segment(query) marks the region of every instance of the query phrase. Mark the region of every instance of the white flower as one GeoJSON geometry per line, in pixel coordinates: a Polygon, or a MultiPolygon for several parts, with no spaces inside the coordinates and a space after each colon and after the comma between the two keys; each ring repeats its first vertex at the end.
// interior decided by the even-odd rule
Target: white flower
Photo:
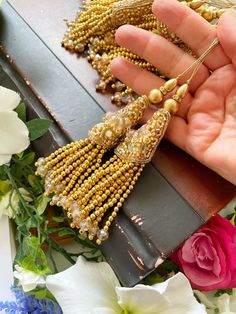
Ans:
{"type": "Polygon", "coordinates": [[[110,266],[106,262],[99,263],[87,262],[84,258],[79,257],[75,265],[60,273],[53,275],[49,275],[46,279],[46,286],[56,298],[62,308],[64,314],[70,314],[74,313],[79,314],[91,314],[89,313],[98,314],[112,314],[121,313],[122,311],[117,302],[117,297],[115,287],[120,286],[116,277],[110,266]]]}
{"type": "Polygon", "coordinates": [[[28,136],[29,132],[26,126],[18,117],[17,113],[13,111],[20,103],[20,96],[13,91],[6,88],[0,86],[0,140],[0,165],[2,165],[9,162],[11,158],[12,154],[19,153],[24,150],[28,147],[30,142],[28,136]]]}
{"type": "Polygon", "coordinates": [[[195,293],[201,302],[202,303],[206,306],[208,314],[213,314],[217,313],[222,314],[236,314],[236,289],[233,289],[233,291],[232,295],[225,293],[218,297],[214,296],[216,291],[205,292],[201,292],[196,290],[195,293]]]}
{"type": "MultiPolygon", "coordinates": [[[[15,216],[14,213],[18,214],[17,213],[19,212],[19,198],[15,190],[12,193],[12,190],[9,191],[1,197],[0,202],[0,220],[2,216],[2,215],[6,215],[12,218],[15,216]],[[13,211],[10,205],[10,201],[13,208],[13,211]]],[[[21,194],[25,201],[31,202],[33,200],[28,192],[28,191],[23,188],[19,188],[19,193],[21,194]]]]}
{"type": "Polygon", "coordinates": [[[45,286],[45,280],[44,276],[40,275],[36,273],[25,269],[18,265],[15,265],[14,277],[18,279],[19,281],[19,283],[22,287],[24,292],[28,292],[34,289],[38,286],[45,286]]]}
{"type": "Polygon", "coordinates": [[[96,263],[88,262],[80,256],[76,264],[63,272],[53,275],[48,276],[46,280],[46,286],[56,298],[62,308],[64,314],[69,314],[73,313],[80,314],[119,314],[124,313],[147,314],[206,314],[205,307],[197,302],[194,296],[190,285],[186,277],[181,272],[161,284],[157,284],[152,286],[138,285],[133,288],[127,288],[121,287],[115,275],[110,266],[106,263],[96,263]]]}

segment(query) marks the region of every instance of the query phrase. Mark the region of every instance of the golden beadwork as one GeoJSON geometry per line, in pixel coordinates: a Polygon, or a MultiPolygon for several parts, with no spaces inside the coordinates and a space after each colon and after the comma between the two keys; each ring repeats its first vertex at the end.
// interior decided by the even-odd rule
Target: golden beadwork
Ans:
{"type": "MultiPolygon", "coordinates": [[[[187,95],[190,83],[205,58],[219,42],[216,38],[206,51],[190,66],[175,78],[169,80],[162,86],[150,92],[148,96],[142,96],[130,103],[124,108],[116,112],[106,114],[102,122],[94,126],[86,139],[74,142],[59,149],[44,159],[40,158],[36,164],[37,168],[36,174],[45,177],[45,195],[54,194],[51,203],[63,207],[68,213],[68,217],[72,219],[71,228],[78,228],[81,234],[86,233],[90,240],[96,239],[96,243],[100,244],[108,238],[110,226],[126,199],[133,189],[146,164],[150,161],[156,149],[164,135],[171,117],[178,109],[178,104],[187,95]],[[155,112],[146,124],[135,130],[129,130],[138,122],[153,99],[153,94],[157,95],[160,102],[169,92],[173,92],[171,98],[164,100],[163,107],[155,112]],[[189,72],[193,72],[185,84],[177,86],[179,79],[189,72]],[[110,158],[105,152],[117,145],[113,154],[110,158]],[[106,215],[109,209],[111,214],[106,215]]],[[[156,97],[153,102],[158,102],[156,97]]]]}
{"type": "Polygon", "coordinates": [[[159,109],[153,114],[152,118],[148,120],[148,122],[137,130],[130,130],[127,134],[123,142],[118,145],[115,150],[115,154],[122,160],[129,162],[145,164],[150,161],[157,147],[165,133],[167,127],[171,116],[168,110],[164,109],[159,109]]]}
{"type": "MultiPolygon", "coordinates": [[[[84,0],[82,3],[82,9],[78,12],[75,20],[67,22],[68,28],[62,41],[62,46],[71,51],[78,53],[85,51],[88,60],[100,76],[100,80],[96,85],[96,90],[102,92],[111,87],[113,91],[112,101],[118,105],[127,103],[133,99],[134,94],[132,89],[114,78],[111,74],[109,69],[110,61],[117,57],[123,57],[142,68],[158,75],[164,77],[160,71],[151,64],[125,48],[118,46],[115,41],[115,34],[116,30],[120,25],[127,24],[131,24],[160,35],[177,45],[190,54],[194,54],[180,39],[161,22],[157,21],[151,10],[152,0],[92,0],[94,1],[84,0]]],[[[224,11],[222,8],[230,7],[234,5],[230,0],[225,1],[221,0],[193,0],[183,1],[179,1],[197,12],[210,22],[215,22],[224,11]]]]}

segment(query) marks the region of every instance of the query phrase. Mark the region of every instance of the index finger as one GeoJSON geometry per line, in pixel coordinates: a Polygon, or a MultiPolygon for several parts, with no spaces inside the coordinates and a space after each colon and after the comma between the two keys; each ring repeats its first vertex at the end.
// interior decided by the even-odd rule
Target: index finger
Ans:
{"type": "MultiPolygon", "coordinates": [[[[197,13],[185,5],[182,4],[175,0],[156,0],[153,4],[153,12],[157,17],[161,21],[166,25],[185,43],[199,56],[205,51],[217,36],[216,28],[208,22],[197,13]]],[[[230,63],[230,61],[219,44],[210,55],[205,59],[204,64],[212,70],[216,69],[230,63]]]]}

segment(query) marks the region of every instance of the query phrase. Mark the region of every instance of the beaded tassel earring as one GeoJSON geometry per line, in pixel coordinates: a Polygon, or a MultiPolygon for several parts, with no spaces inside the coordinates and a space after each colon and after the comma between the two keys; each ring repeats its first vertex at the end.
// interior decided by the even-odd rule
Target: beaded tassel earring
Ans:
{"type": "Polygon", "coordinates": [[[107,150],[117,145],[120,138],[124,136],[126,132],[140,120],[149,104],[147,96],[142,96],[128,105],[124,108],[114,113],[107,113],[103,119],[103,122],[96,125],[90,130],[89,137],[83,140],[73,142],[59,149],[46,158],[40,158],[36,164],[37,169],[36,174],[45,178],[45,195],[55,194],[52,199],[52,204],[57,204],[67,208],[67,198],[72,191],[76,191],[87,177],[99,167],[102,161],[102,159],[107,150]]]}
{"type": "Polygon", "coordinates": [[[188,68],[175,78],[168,81],[158,89],[151,90],[148,96],[142,96],[132,103],[115,113],[107,113],[103,122],[94,126],[90,132],[87,139],[69,144],[55,152],[45,159],[41,159],[36,163],[38,175],[45,177],[46,194],[53,194],[52,203],[61,206],[68,211],[68,217],[72,219],[71,228],[77,227],[81,234],[87,233],[90,240],[96,238],[96,243],[100,244],[109,237],[108,231],[111,224],[126,199],[133,189],[146,164],[150,161],[157,147],[164,135],[171,117],[178,109],[179,104],[188,92],[190,83],[205,58],[218,43],[216,38],[206,51],[188,68]],[[157,104],[164,101],[163,107],[155,112],[152,117],[147,123],[136,130],[130,130],[139,120],[150,103],[157,104]],[[192,74],[185,84],[177,87],[180,78],[193,70],[192,74]],[[103,158],[104,153],[117,145],[113,156],[108,159],[103,158]],[[98,226],[109,209],[113,209],[102,227],[98,226]],[[164,96],[176,89],[172,97],[165,100],[164,96]],[[118,144],[119,140],[126,134],[125,138],[118,144]]]}

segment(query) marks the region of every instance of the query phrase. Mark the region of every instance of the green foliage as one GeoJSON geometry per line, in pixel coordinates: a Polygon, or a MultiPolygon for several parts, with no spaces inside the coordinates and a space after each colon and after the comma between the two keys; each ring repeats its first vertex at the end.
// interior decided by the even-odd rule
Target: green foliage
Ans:
{"type": "Polygon", "coordinates": [[[47,197],[42,194],[38,197],[37,201],[38,205],[37,206],[37,213],[40,217],[43,214],[47,207],[49,202],[50,202],[51,198],[47,197]]]}
{"type": "Polygon", "coordinates": [[[39,247],[38,238],[31,236],[24,238],[24,242],[22,246],[22,250],[25,257],[22,261],[19,261],[20,266],[28,270],[36,273],[40,275],[46,275],[50,273],[51,271],[48,265],[47,259],[43,250],[39,247]]]}
{"type": "Polygon", "coordinates": [[[217,290],[214,295],[215,297],[219,297],[224,294],[232,295],[233,293],[233,289],[231,288],[227,288],[229,289],[217,290]]]}
{"type": "Polygon", "coordinates": [[[4,181],[7,180],[7,176],[5,172],[5,168],[4,167],[6,166],[2,165],[4,166],[0,166],[0,180],[4,181]]]}
{"type": "Polygon", "coordinates": [[[28,294],[33,295],[38,299],[49,299],[53,301],[57,301],[56,300],[52,294],[45,288],[40,288],[42,289],[36,289],[32,291],[32,289],[29,293],[28,291],[28,294]]]}
{"type": "MultiPolygon", "coordinates": [[[[68,227],[69,223],[67,215],[65,211],[58,207],[56,209],[50,217],[53,227],[48,218],[47,209],[51,198],[44,195],[44,180],[35,175],[35,162],[37,158],[35,153],[29,149],[24,152],[13,156],[10,165],[5,165],[0,168],[0,195],[10,191],[15,191],[19,199],[19,212],[16,214],[12,206],[12,209],[15,214],[14,220],[16,225],[16,239],[18,243],[18,248],[14,263],[26,269],[37,273],[41,275],[45,275],[51,272],[57,272],[57,268],[56,263],[53,258],[52,252],[56,251],[60,254],[72,264],[74,264],[78,256],[82,255],[89,260],[97,261],[102,260],[102,256],[100,252],[94,244],[74,230],[68,227]],[[54,235],[56,238],[65,237],[71,237],[77,243],[81,245],[78,251],[74,253],[68,252],[58,243],[54,239],[54,235]],[[26,201],[19,191],[19,188],[26,190],[31,201],[26,201]],[[48,259],[52,261],[53,271],[48,267],[48,259]],[[44,253],[42,246],[48,249],[44,253]]],[[[36,293],[39,295],[45,293],[41,290],[36,293]]]]}
{"type": "Polygon", "coordinates": [[[174,274],[178,272],[179,270],[179,268],[177,264],[171,260],[170,259],[166,259],[155,271],[142,280],[142,283],[146,285],[151,285],[163,282],[169,278],[171,274],[174,274]]]}
{"type": "Polygon", "coordinates": [[[25,123],[26,121],[26,106],[22,101],[15,110],[17,113],[19,118],[25,123]]]}
{"type": "Polygon", "coordinates": [[[11,184],[9,184],[6,180],[4,181],[0,180],[0,194],[5,194],[10,191],[12,187],[11,184]]]}
{"type": "Polygon", "coordinates": [[[236,226],[236,206],[234,209],[234,212],[226,216],[227,219],[235,226],[236,226]]]}
{"type": "Polygon", "coordinates": [[[27,127],[28,127],[30,140],[33,141],[37,139],[47,132],[52,123],[52,121],[47,119],[34,119],[26,123],[27,127]]]}

